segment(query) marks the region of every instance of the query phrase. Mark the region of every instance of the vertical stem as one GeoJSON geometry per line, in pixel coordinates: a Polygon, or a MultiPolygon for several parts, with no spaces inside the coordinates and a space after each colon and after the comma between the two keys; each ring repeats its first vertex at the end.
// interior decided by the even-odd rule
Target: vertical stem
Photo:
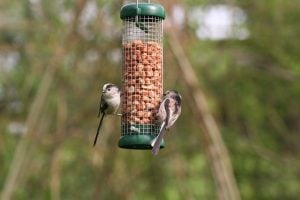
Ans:
{"type": "Polygon", "coordinates": [[[60,173],[61,169],[60,158],[60,148],[64,139],[68,115],[68,109],[65,94],[67,93],[61,88],[56,88],[60,91],[58,91],[60,99],[59,97],[57,100],[57,114],[56,133],[54,134],[53,145],[53,150],[51,163],[50,174],[51,174],[50,179],[50,183],[51,199],[54,200],[59,200],[60,198],[61,177],[60,173]]]}
{"type": "Polygon", "coordinates": [[[55,149],[52,157],[51,166],[50,170],[51,170],[50,186],[51,194],[51,199],[54,200],[59,200],[60,198],[60,181],[61,183],[60,176],[60,151],[59,147],[55,147],[58,149],[55,149]]]}

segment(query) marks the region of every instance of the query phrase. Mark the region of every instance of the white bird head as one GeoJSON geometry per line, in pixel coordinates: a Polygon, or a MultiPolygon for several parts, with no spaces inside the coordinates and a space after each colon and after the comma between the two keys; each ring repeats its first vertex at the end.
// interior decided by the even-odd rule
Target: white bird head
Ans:
{"type": "Polygon", "coordinates": [[[180,106],[182,98],[178,91],[174,90],[168,90],[163,94],[164,96],[164,98],[171,98],[177,101],[177,102],[180,106]]]}
{"type": "Polygon", "coordinates": [[[120,93],[120,92],[119,88],[115,85],[111,83],[107,83],[103,86],[102,93],[103,95],[108,96],[113,96],[119,93],[120,93]]]}

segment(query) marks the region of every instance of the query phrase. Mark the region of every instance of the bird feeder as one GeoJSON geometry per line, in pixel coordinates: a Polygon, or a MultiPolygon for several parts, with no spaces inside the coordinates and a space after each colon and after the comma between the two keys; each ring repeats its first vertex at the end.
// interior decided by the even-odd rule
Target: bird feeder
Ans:
{"type": "MultiPolygon", "coordinates": [[[[119,142],[119,147],[129,149],[152,149],[151,143],[159,133],[160,126],[156,122],[156,116],[160,103],[163,90],[163,21],[165,17],[165,10],[161,5],[149,3],[137,3],[124,5],[121,9],[120,16],[123,22],[122,33],[122,54],[123,58],[122,65],[122,93],[121,102],[122,106],[121,135],[119,142]]],[[[163,141],[160,148],[165,146],[163,141]]]]}

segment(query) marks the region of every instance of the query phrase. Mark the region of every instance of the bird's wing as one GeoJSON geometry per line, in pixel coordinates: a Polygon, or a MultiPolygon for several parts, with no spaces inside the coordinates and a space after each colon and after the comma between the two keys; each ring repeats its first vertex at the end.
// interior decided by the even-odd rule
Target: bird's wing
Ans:
{"type": "Polygon", "coordinates": [[[108,104],[107,103],[103,98],[102,96],[101,96],[99,108],[98,115],[99,118],[100,116],[100,114],[105,112],[104,111],[108,108],[108,104]]]}
{"type": "Polygon", "coordinates": [[[166,126],[166,130],[167,129],[173,125],[178,118],[181,112],[181,107],[177,102],[172,99],[170,99],[169,110],[170,114],[169,112],[169,118],[167,119],[168,121],[166,126]]]}
{"type": "Polygon", "coordinates": [[[161,143],[163,139],[164,135],[164,133],[166,126],[168,126],[169,119],[170,115],[170,100],[171,99],[167,98],[162,103],[160,107],[160,111],[165,115],[164,117],[164,121],[162,122],[160,130],[158,136],[157,136],[152,144],[153,148],[152,149],[152,153],[153,155],[157,155],[159,151],[161,143]]]}
{"type": "Polygon", "coordinates": [[[160,124],[161,123],[166,120],[167,115],[165,107],[166,99],[165,99],[161,102],[156,118],[157,116],[157,120],[160,124]]]}
{"type": "Polygon", "coordinates": [[[173,114],[170,112],[172,112],[171,105],[172,107],[171,103],[172,103],[170,99],[168,97],[165,101],[164,99],[164,108],[166,112],[166,120],[165,118],[166,125],[164,126],[169,127],[169,121],[171,116],[169,115],[173,114]]]}

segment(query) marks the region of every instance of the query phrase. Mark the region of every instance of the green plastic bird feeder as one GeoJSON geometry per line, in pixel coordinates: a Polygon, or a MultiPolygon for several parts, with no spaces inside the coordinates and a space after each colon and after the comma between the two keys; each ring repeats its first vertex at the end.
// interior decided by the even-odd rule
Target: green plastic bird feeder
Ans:
{"type": "MultiPolygon", "coordinates": [[[[123,92],[121,100],[122,108],[121,133],[121,137],[119,141],[119,147],[129,149],[152,149],[151,143],[158,134],[160,126],[156,122],[156,114],[158,110],[163,90],[163,21],[165,17],[165,10],[161,5],[149,3],[138,3],[128,4],[121,8],[120,16],[123,22],[122,37],[123,54],[122,71],[122,90],[123,92]]],[[[160,148],[165,146],[163,141],[160,148]]]]}

